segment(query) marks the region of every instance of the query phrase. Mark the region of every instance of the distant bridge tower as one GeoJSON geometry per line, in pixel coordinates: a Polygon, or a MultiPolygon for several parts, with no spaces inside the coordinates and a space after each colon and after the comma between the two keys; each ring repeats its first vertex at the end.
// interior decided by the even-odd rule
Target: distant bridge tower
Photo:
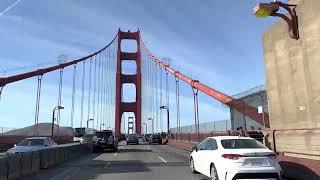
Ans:
{"type": "Polygon", "coordinates": [[[122,114],[125,112],[133,112],[135,115],[135,131],[137,134],[141,134],[141,63],[140,40],[140,31],[134,32],[122,32],[119,28],[118,35],[118,40],[117,61],[116,84],[116,90],[115,113],[115,132],[118,136],[120,133],[122,114]],[[130,83],[134,84],[136,88],[136,98],[135,102],[122,102],[123,96],[123,83],[130,83]],[[132,60],[136,62],[136,68],[137,66],[136,74],[130,75],[122,74],[122,60],[132,60]],[[121,51],[121,44],[123,39],[129,39],[137,41],[137,52],[130,53],[121,51]]]}

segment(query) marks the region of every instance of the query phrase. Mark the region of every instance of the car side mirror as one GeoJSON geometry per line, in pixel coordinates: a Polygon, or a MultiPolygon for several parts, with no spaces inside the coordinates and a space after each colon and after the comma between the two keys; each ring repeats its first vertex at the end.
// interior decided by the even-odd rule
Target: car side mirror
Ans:
{"type": "Polygon", "coordinates": [[[198,150],[198,146],[193,146],[192,149],[193,150],[197,152],[198,150]]]}

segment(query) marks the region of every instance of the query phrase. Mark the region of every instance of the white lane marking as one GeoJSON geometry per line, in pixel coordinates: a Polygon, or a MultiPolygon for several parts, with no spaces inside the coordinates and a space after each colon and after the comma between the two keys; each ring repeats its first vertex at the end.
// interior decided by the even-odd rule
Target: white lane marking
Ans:
{"type": "Polygon", "coordinates": [[[158,158],[165,163],[167,163],[167,161],[161,157],[159,155],[158,158]]]}
{"type": "Polygon", "coordinates": [[[117,156],[118,154],[119,153],[115,153],[114,156],[117,156]]]}

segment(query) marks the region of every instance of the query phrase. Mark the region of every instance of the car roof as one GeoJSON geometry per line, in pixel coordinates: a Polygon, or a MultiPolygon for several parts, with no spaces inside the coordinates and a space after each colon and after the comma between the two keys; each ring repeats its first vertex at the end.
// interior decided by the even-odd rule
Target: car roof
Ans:
{"type": "Polygon", "coordinates": [[[217,140],[221,140],[232,139],[254,139],[250,137],[238,136],[213,136],[211,137],[207,137],[209,138],[213,138],[217,140]]]}
{"type": "Polygon", "coordinates": [[[31,137],[29,138],[25,138],[28,139],[47,139],[49,137],[31,137]]]}

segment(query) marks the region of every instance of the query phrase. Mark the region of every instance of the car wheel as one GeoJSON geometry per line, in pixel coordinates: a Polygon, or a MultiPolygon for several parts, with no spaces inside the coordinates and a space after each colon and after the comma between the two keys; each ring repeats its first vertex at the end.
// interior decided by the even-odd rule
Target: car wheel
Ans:
{"type": "Polygon", "coordinates": [[[189,163],[191,171],[193,174],[196,174],[197,172],[195,169],[193,158],[191,156],[189,163]]]}
{"type": "Polygon", "coordinates": [[[219,180],[217,172],[215,167],[214,164],[211,164],[210,169],[210,179],[213,180],[219,180]]]}

